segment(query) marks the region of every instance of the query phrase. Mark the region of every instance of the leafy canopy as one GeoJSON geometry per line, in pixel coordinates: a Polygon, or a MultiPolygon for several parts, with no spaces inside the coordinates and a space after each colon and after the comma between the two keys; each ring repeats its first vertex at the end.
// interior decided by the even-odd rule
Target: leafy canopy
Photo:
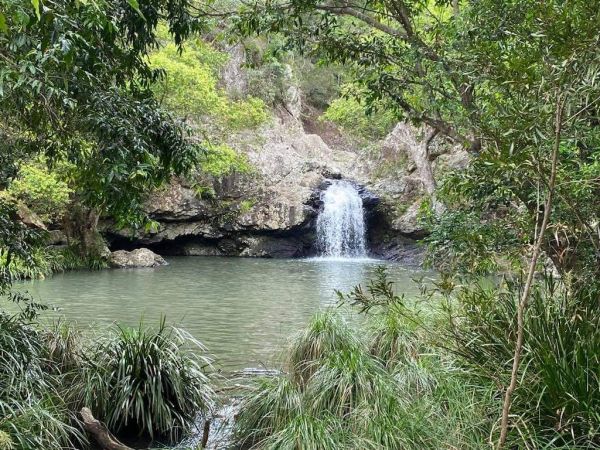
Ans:
{"type": "Polygon", "coordinates": [[[80,171],[84,203],[111,213],[124,221],[140,222],[139,209],[142,192],[150,186],[156,186],[173,174],[182,173],[194,167],[201,149],[190,141],[186,127],[160,108],[149,87],[163,74],[149,66],[147,56],[158,44],[156,29],[160,20],[164,20],[172,37],[179,46],[191,33],[202,29],[203,21],[192,16],[187,0],[160,0],[142,3],[113,0],[98,0],[89,2],[53,1],[2,0],[0,36],[3,63],[0,69],[0,151],[4,173],[3,185],[14,175],[15,163],[20,158],[42,152],[50,161],[62,159],[74,164],[80,171]]]}
{"type": "Polygon", "coordinates": [[[297,49],[329,63],[344,64],[354,69],[354,81],[368,112],[383,101],[398,119],[425,125],[470,150],[474,160],[469,169],[451,177],[439,199],[446,203],[447,216],[431,215],[430,227],[442,227],[433,240],[434,248],[443,250],[437,259],[459,260],[466,254],[474,264],[485,259],[485,252],[494,251],[493,260],[503,256],[517,261],[534,237],[547,191],[553,141],[560,141],[558,192],[544,249],[560,271],[597,271],[600,254],[598,220],[600,185],[598,174],[598,133],[599,63],[597,23],[600,19],[600,4],[583,0],[538,2],[527,0],[460,2],[420,0],[369,0],[365,2],[296,0],[289,2],[259,2],[241,9],[236,28],[243,34],[279,32],[286,38],[285,47],[297,49]],[[484,234],[480,239],[472,233],[457,232],[475,226],[484,234]],[[556,137],[556,114],[560,110],[560,135],[556,137]]]}

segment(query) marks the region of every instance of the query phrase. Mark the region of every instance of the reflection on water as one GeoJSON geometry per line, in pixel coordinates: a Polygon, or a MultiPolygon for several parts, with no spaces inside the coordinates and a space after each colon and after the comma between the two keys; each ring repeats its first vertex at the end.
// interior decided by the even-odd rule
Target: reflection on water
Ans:
{"type": "Polygon", "coordinates": [[[104,325],[116,322],[136,326],[142,317],[147,324],[155,324],[163,313],[168,321],[184,327],[207,345],[209,349],[217,358],[217,366],[230,370],[270,363],[291,333],[301,328],[319,307],[335,304],[337,300],[334,290],[348,291],[352,286],[368,280],[377,265],[386,264],[398,291],[409,295],[418,293],[412,279],[421,273],[395,264],[373,260],[334,260],[323,258],[300,260],[277,260],[209,257],[182,257],[169,259],[169,266],[156,269],[110,270],[95,272],[76,272],[60,274],[46,280],[25,283],[25,287],[35,296],[59,309],[47,315],[63,315],[82,324],[92,323],[104,325]]]}

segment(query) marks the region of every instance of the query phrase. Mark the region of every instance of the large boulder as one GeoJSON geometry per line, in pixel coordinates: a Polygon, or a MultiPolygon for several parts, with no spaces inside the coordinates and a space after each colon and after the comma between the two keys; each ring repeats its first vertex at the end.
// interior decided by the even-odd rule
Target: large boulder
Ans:
{"type": "Polygon", "coordinates": [[[109,260],[111,266],[117,268],[152,268],[167,265],[167,262],[159,255],[146,248],[141,248],[131,251],[119,250],[111,253],[109,260]]]}

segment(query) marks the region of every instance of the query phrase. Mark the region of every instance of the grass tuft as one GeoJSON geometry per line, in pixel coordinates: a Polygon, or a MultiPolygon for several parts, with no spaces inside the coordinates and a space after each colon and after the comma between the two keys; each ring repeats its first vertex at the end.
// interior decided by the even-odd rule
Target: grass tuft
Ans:
{"type": "Polygon", "coordinates": [[[198,414],[207,415],[214,407],[214,394],[206,371],[210,368],[210,360],[205,356],[206,350],[202,344],[187,333],[176,328],[166,326],[163,320],[157,329],[144,328],[141,324],[138,329],[115,327],[109,335],[100,337],[86,352],[86,356],[79,380],[81,395],[80,402],[91,408],[94,414],[116,432],[126,431],[151,437],[165,437],[172,441],[176,440],[193,427],[198,414]]]}

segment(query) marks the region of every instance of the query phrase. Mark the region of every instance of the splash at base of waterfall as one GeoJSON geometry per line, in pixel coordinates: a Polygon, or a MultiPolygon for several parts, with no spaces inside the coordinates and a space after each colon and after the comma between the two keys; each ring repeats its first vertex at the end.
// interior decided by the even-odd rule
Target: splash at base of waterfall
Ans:
{"type": "Polygon", "coordinates": [[[328,259],[367,258],[365,240],[365,224],[362,200],[355,186],[346,181],[335,181],[322,193],[323,209],[317,220],[317,230],[318,246],[321,256],[328,259]]]}

